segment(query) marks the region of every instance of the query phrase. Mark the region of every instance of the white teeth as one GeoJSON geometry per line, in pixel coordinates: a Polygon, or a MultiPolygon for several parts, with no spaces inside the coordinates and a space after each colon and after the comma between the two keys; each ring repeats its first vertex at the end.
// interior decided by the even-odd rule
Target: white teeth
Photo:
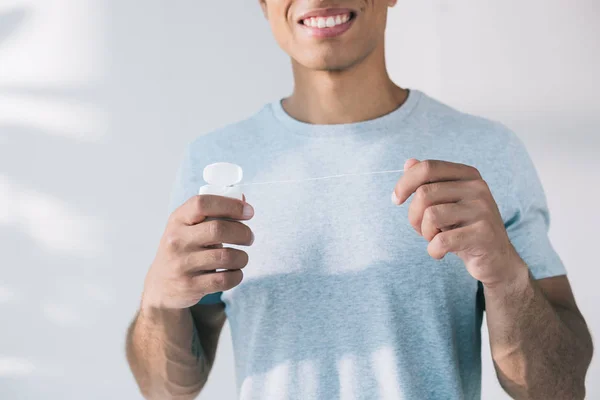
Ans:
{"type": "Polygon", "coordinates": [[[330,28],[348,22],[350,18],[350,14],[345,14],[341,15],[325,17],[312,17],[304,19],[302,22],[305,26],[317,28],[330,28]]]}

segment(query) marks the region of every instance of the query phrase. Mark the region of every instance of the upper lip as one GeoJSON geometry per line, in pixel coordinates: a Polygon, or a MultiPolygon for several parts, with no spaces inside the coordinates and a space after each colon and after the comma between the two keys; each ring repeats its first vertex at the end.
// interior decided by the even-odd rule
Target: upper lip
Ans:
{"type": "Polygon", "coordinates": [[[308,18],[315,17],[326,17],[334,15],[346,14],[350,13],[354,13],[354,11],[350,9],[346,8],[328,8],[324,9],[318,9],[312,10],[301,15],[298,22],[300,22],[308,18]]]}

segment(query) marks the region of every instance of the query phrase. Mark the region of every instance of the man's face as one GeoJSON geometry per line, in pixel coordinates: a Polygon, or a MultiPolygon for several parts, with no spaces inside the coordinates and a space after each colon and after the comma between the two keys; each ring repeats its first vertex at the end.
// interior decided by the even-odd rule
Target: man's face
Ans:
{"type": "Polygon", "coordinates": [[[308,68],[318,70],[343,70],[351,67],[366,58],[378,45],[382,45],[387,15],[387,7],[396,4],[394,0],[259,0],[270,24],[275,37],[281,48],[297,62],[308,68]]]}

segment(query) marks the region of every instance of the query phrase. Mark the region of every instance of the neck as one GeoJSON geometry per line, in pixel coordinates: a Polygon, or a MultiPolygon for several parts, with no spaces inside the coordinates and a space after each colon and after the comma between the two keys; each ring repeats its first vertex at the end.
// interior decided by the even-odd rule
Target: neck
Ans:
{"type": "Polygon", "coordinates": [[[408,92],[394,84],[387,73],[383,51],[383,45],[362,61],[347,69],[336,71],[317,71],[308,69],[292,60],[295,84],[293,94],[283,101],[283,106],[287,113],[294,118],[303,122],[314,124],[339,124],[359,122],[373,119],[389,113],[396,109],[406,100],[408,92]]]}

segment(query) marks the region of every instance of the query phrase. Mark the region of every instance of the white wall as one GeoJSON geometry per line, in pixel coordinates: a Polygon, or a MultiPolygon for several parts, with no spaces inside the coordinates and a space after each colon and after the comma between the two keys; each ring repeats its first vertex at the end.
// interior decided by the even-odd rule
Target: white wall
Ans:
{"type": "MultiPolygon", "coordinates": [[[[255,1],[216,2],[181,1],[3,0],[0,4],[0,306],[0,399],[71,399],[140,398],[126,364],[123,351],[125,330],[139,300],[144,276],[165,223],[168,193],[183,146],[196,135],[254,113],[262,104],[290,92],[291,78],[286,57],[277,48],[255,1]]],[[[597,262],[595,258],[595,228],[600,225],[600,215],[595,204],[599,196],[600,160],[600,102],[595,95],[600,91],[599,25],[600,5],[596,0],[466,1],[402,1],[389,17],[388,58],[391,74],[402,85],[419,88],[462,109],[501,120],[518,132],[528,145],[546,188],[553,217],[552,238],[568,268],[576,296],[593,332],[600,332],[597,262]]],[[[226,330],[222,338],[218,360],[202,399],[234,399],[230,336],[226,330]]],[[[507,399],[497,384],[486,349],[484,356],[484,399],[507,399]]],[[[600,398],[599,380],[588,379],[588,399],[600,398]]],[[[600,376],[600,363],[596,360],[588,376],[600,376]]]]}

